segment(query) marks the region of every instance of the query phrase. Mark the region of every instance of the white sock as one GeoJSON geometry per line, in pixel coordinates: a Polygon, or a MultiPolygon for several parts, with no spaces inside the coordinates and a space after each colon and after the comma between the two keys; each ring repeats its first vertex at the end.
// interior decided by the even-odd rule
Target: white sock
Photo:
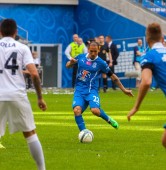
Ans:
{"type": "Polygon", "coordinates": [[[38,138],[37,134],[35,134],[31,136],[27,138],[26,138],[28,146],[29,146],[30,152],[36,163],[38,168],[38,170],[43,170],[47,169],[45,167],[45,162],[42,148],[41,144],[38,138]]]}

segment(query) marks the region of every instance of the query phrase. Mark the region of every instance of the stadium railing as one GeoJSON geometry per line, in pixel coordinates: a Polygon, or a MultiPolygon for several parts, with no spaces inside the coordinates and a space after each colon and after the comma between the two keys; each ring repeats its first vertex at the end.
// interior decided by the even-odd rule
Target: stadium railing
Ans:
{"type": "MultiPolygon", "coordinates": [[[[20,26],[18,25],[17,24],[18,33],[20,40],[22,43],[27,44],[29,43],[28,38],[28,31],[20,26]]],[[[0,17],[0,21],[4,19],[6,18],[2,16],[0,16],[0,17]]]]}
{"type": "Polygon", "coordinates": [[[162,0],[154,0],[154,3],[149,0],[140,0],[142,1],[138,0],[129,0],[129,1],[139,5],[142,6],[142,7],[147,9],[151,11],[152,12],[156,13],[165,18],[166,18],[166,0],[165,2],[162,0]]]}

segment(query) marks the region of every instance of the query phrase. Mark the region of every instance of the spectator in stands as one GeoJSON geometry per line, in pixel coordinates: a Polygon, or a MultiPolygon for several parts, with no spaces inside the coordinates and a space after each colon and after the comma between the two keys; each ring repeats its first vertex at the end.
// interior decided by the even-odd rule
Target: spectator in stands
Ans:
{"type": "MultiPolygon", "coordinates": [[[[65,54],[70,61],[71,59],[76,57],[78,55],[83,53],[87,53],[87,49],[85,45],[82,40],[82,38],[79,38],[77,34],[74,34],[73,37],[73,42],[70,43],[67,47],[65,51],[65,54]]],[[[72,86],[74,89],[76,77],[78,66],[76,63],[73,68],[72,81],[72,86]]]]}
{"type": "MultiPolygon", "coordinates": [[[[65,51],[65,54],[70,61],[71,59],[76,57],[77,55],[77,50],[78,46],[77,41],[78,43],[78,38],[79,38],[77,34],[74,34],[73,37],[73,42],[70,43],[67,47],[65,51]]],[[[72,81],[72,86],[74,89],[75,83],[76,75],[78,67],[77,63],[76,66],[75,64],[73,68],[72,81]]]]}
{"type": "MultiPolygon", "coordinates": [[[[109,52],[108,44],[106,43],[103,35],[101,35],[98,37],[99,41],[99,51],[98,56],[103,59],[103,60],[107,62],[107,55],[110,55],[109,52]]],[[[107,84],[107,76],[104,72],[102,75],[103,81],[103,90],[105,93],[108,87],[107,84]]]]}
{"type": "Polygon", "coordinates": [[[83,41],[82,38],[78,38],[77,44],[78,42],[78,48],[76,54],[76,56],[80,54],[87,53],[88,51],[88,50],[83,41]]]}
{"type": "Polygon", "coordinates": [[[136,87],[140,87],[139,86],[141,79],[141,68],[140,63],[143,58],[142,56],[145,52],[145,48],[143,46],[142,39],[138,39],[137,44],[136,48],[135,46],[134,49],[134,56],[133,63],[135,68],[138,73],[139,76],[137,77],[136,82],[136,87]]]}
{"type": "Polygon", "coordinates": [[[91,38],[85,42],[86,47],[89,47],[89,44],[92,42],[96,42],[96,39],[95,38],[91,38]]]}
{"type": "MultiPolygon", "coordinates": [[[[142,61],[141,60],[142,73],[141,77],[142,77],[141,83],[139,88],[138,95],[137,99],[133,107],[130,111],[127,117],[130,122],[131,117],[138,111],[140,107],[142,102],[146,95],[148,91],[152,81],[152,76],[153,74],[159,86],[165,95],[166,96],[166,49],[163,45],[162,42],[163,41],[162,36],[162,31],[160,25],[157,23],[151,23],[153,24],[149,24],[146,31],[146,40],[151,50],[147,52],[142,61]]],[[[166,148],[166,123],[164,126],[164,130],[162,139],[162,143],[165,148],[166,148]]]]}
{"type": "MultiPolygon", "coordinates": [[[[26,88],[29,89],[33,87],[33,85],[32,81],[31,76],[28,70],[24,67],[23,70],[23,72],[26,84],[26,88]]],[[[40,67],[40,62],[38,57],[38,53],[34,51],[33,53],[32,51],[32,55],[34,63],[37,69],[38,69],[39,65],[40,67]]]]}
{"type": "Polygon", "coordinates": [[[33,53],[32,51],[33,60],[34,58],[34,63],[37,69],[40,65],[40,60],[38,56],[38,54],[35,50],[33,53]]]}
{"type": "Polygon", "coordinates": [[[150,0],[152,4],[153,3],[154,5],[154,0],[150,0]]]}
{"type": "Polygon", "coordinates": [[[99,37],[95,37],[94,40],[95,42],[100,43],[99,37]]]}
{"type": "MultiPolygon", "coordinates": [[[[109,60],[109,65],[111,69],[111,70],[114,74],[114,66],[118,64],[117,61],[118,55],[119,57],[119,52],[117,47],[116,44],[113,43],[112,38],[112,37],[108,35],[107,37],[106,35],[106,42],[108,45],[109,50],[111,54],[110,61],[109,60]]],[[[112,89],[115,90],[116,90],[116,85],[112,80],[112,89]]]]}
{"type": "Polygon", "coordinates": [[[163,0],[163,1],[162,5],[165,6],[166,4],[166,0],[163,0]]]}

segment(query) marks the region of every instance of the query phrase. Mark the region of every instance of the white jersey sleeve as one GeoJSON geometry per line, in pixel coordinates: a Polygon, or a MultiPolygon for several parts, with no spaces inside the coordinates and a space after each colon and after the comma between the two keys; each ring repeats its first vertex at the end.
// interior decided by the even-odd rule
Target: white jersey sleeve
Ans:
{"type": "Polygon", "coordinates": [[[27,46],[23,46],[24,53],[23,56],[23,65],[25,66],[29,64],[34,63],[34,59],[33,58],[30,50],[27,46]]]}

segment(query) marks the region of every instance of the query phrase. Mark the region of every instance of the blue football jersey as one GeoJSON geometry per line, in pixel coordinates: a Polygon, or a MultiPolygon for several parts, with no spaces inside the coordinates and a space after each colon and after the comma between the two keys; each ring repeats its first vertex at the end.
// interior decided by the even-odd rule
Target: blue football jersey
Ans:
{"type": "Polygon", "coordinates": [[[88,58],[87,59],[88,54],[80,54],[82,55],[78,55],[75,59],[76,59],[78,64],[78,68],[76,80],[76,90],[81,92],[81,94],[86,94],[90,93],[94,91],[98,91],[99,84],[99,80],[101,73],[107,73],[110,71],[111,71],[109,67],[106,62],[99,57],[96,57],[96,59],[92,60],[88,58]]]}
{"type": "Polygon", "coordinates": [[[165,95],[166,95],[166,48],[161,44],[163,43],[155,43],[151,50],[148,52],[146,54],[141,62],[141,67],[144,68],[150,68],[152,70],[153,74],[153,75],[159,86],[161,88],[165,95]]]}

